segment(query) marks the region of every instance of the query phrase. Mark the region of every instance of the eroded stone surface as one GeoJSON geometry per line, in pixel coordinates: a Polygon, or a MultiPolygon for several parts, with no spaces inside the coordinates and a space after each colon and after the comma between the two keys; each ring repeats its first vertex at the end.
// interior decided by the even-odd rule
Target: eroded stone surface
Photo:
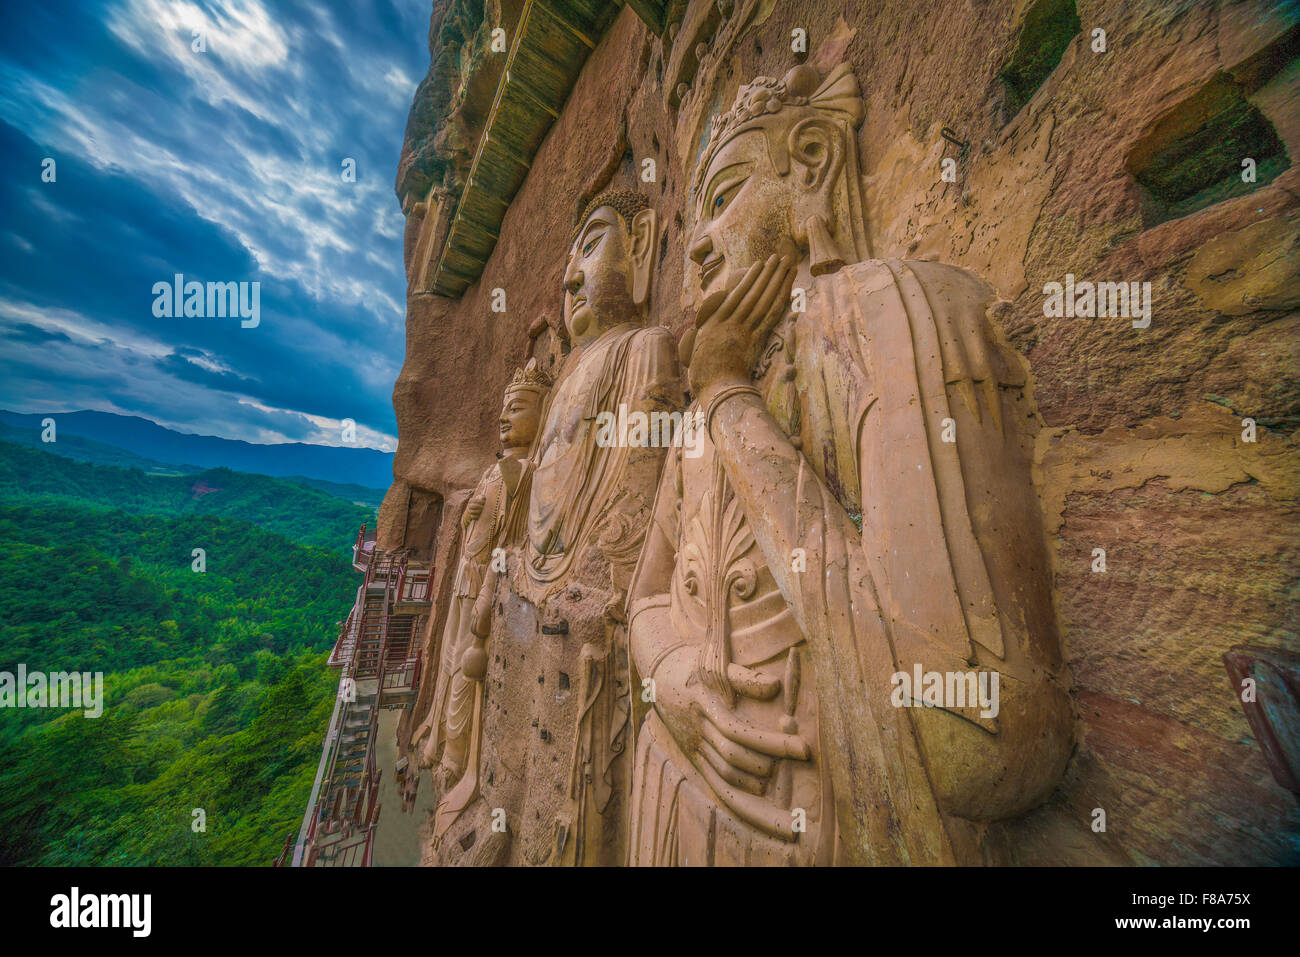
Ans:
{"type": "MultiPolygon", "coordinates": [[[[1155,125],[1218,73],[1239,74],[1294,24],[1268,3],[1080,4],[1082,27],[1049,77],[1015,116],[1007,116],[998,72],[1011,56],[1026,3],[934,4],[737,1],[727,17],[704,17],[692,0],[681,23],[703,24],[686,89],[666,89],[669,66],[684,60],[626,9],[598,44],[503,221],[500,240],[479,281],[458,300],[410,296],[406,363],[394,391],[400,434],[395,483],[380,519],[381,545],[432,548],[442,583],[426,643],[429,664],[444,626],[461,508],[494,453],[499,396],[512,371],[532,356],[553,370],[559,360],[565,242],[579,210],[607,183],[646,191],[661,223],[648,322],[680,336],[695,324],[690,284],[691,181],[713,118],[756,76],[780,77],[804,59],[823,72],[843,60],[861,77],[866,111],[859,134],[864,222],[871,258],[934,259],[980,274],[1003,301],[993,320],[1027,365],[1028,430],[1035,432],[1035,495],[1055,573],[1053,589],[1065,660],[1075,682],[1076,748],[1063,780],[1042,808],[984,831],[986,860],[1025,863],[1260,863],[1297,860],[1295,801],[1268,776],[1219,659],[1235,643],[1297,648],[1296,436],[1300,410],[1294,283],[1297,168],[1245,195],[1151,227],[1126,160],[1155,125]],[[1137,330],[1124,318],[1046,318],[1042,287],[1069,274],[1090,281],[1151,282],[1152,325],[1137,330]],[[429,541],[405,541],[412,490],[440,502],[440,525],[429,541]],[[1090,50],[1090,30],[1106,28],[1108,52],[1090,50]],[[808,54],[790,51],[795,26],[807,31],[808,54]],[[956,183],[939,178],[944,157],[956,159],[956,183]],[[1243,442],[1243,417],[1258,423],[1258,442],[1243,442]],[[505,314],[490,311],[495,288],[508,293],[505,314]],[[963,153],[939,134],[946,126],[970,146],[963,153]],[[1092,572],[1095,548],[1106,549],[1107,572],[1092,572]],[[1107,833],[1090,827],[1097,807],[1107,810],[1107,833]],[[639,182],[645,158],[655,159],[656,180],[639,182]]],[[[561,698],[559,659],[537,653],[539,619],[527,603],[502,602],[493,629],[506,628],[513,642],[489,679],[487,698],[529,746],[504,743],[488,757],[492,779],[524,775],[527,761],[561,760],[567,741],[548,747],[531,718],[561,698]]],[[[1292,66],[1251,95],[1295,157],[1292,66]]],[[[426,86],[417,97],[402,170],[420,169],[445,105],[426,86]]],[[[506,859],[485,815],[463,857],[482,863],[506,859]]],[[[596,621],[604,593],[584,590],[553,618],[596,621]]],[[[451,164],[477,133],[466,107],[443,138],[451,164]]],[[[466,36],[518,10],[471,12],[466,36]]],[[[559,816],[560,801],[538,796],[533,815],[559,816]]],[[[526,860],[548,860],[538,825],[526,860]]],[[[425,187],[416,172],[402,172],[404,197],[425,187]]],[[[559,638],[547,655],[578,655],[559,638]]],[[[450,5],[438,3],[432,21],[438,31],[450,5]]]]}

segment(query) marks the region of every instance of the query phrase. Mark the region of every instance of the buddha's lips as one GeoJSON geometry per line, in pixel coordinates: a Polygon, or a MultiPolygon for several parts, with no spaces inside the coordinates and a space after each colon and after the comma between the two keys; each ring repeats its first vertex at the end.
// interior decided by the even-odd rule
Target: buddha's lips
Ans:
{"type": "Polygon", "coordinates": [[[699,274],[702,288],[706,287],[710,276],[714,274],[722,265],[725,257],[719,256],[701,264],[699,268],[699,274]]]}

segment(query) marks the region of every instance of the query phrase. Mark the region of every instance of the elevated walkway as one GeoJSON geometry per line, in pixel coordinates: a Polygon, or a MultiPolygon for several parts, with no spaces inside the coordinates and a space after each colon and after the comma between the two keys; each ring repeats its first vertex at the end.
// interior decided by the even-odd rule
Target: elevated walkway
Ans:
{"type": "MultiPolygon", "coordinates": [[[[374,537],[363,524],[353,548],[353,565],[364,577],[327,662],[329,666],[341,670],[339,689],[308,806],[296,843],[292,845],[292,866],[369,866],[373,860],[375,830],[380,810],[379,795],[381,775],[376,756],[380,711],[409,708],[418,694],[421,668],[418,638],[423,620],[430,610],[430,569],[399,554],[390,554],[376,548],[374,537]]],[[[289,840],[276,865],[289,863],[289,840]]]]}

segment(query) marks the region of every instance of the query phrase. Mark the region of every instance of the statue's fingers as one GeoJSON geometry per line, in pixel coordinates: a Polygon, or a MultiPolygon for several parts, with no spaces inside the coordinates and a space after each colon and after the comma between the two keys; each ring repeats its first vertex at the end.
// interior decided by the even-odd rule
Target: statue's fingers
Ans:
{"type": "Polygon", "coordinates": [[[761,271],[750,285],[744,298],[733,313],[746,327],[750,324],[750,317],[758,307],[767,292],[767,288],[780,265],[778,257],[774,253],[762,265],[761,271]]]}
{"type": "Polygon", "coordinates": [[[699,329],[718,309],[726,299],[729,292],[728,290],[718,290],[710,295],[704,300],[695,316],[695,327],[699,329]]]}
{"type": "Polygon", "coordinates": [[[784,317],[786,311],[782,308],[774,308],[774,297],[768,297],[758,304],[748,323],[751,341],[760,348],[772,331],[784,317]]]}
{"type": "Polygon", "coordinates": [[[724,780],[732,786],[756,795],[762,794],[764,789],[762,781],[755,777],[728,764],[724,758],[706,741],[700,741],[699,753],[717,773],[724,780]]]}
{"type": "Polygon", "coordinates": [[[771,775],[773,768],[773,760],[767,756],[747,748],[725,737],[710,721],[706,720],[701,729],[704,740],[715,749],[727,764],[754,775],[765,778],[771,775]]]}
{"type": "Polygon", "coordinates": [[[727,668],[727,678],[734,690],[748,698],[766,701],[776,696],[781,686],[780,678],[766,675],[736,663],[728,663],[727,668]]]}
{"type": "Polygon", "coordinates": [[[807,761],[811,753],[808,745],[801,736],[757,729],[728,710],[717,707],[706,708],[706,715],[726,737],[735,742],[772,757],[786,757],[807,761]]]}
{"type": "Polygon", "coordinates": [[[762,269],[762,263],[756,262],[730,284],[725,294],[717,293],[706,299],[696,317],[696,327],[702,327],[708,320],[725,321],[734,315],[738,305],[752,287],[762,269]]]}
{"type": "Polygon", "coordinates": [[[797,269],[787,258],[783,257],[765,285],[762,298],[756,305],[749,317],[750,328],[765,335],[770,332],[786,313],[785,305],[789,299],[790,291],[797,269]]]}

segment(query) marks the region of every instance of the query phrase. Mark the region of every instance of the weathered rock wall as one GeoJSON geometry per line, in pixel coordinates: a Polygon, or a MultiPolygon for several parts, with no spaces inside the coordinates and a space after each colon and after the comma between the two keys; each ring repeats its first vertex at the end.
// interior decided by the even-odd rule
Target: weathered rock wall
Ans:
{"type": "MultiPolygon", "coordinates": [[[[502,387],[530,355],[547,365],[558,357],[562,268],[574,218],[592,195],[608,184],[642,187],[657,209],[662,235],[651,318],[679,335],[692,324],[683,293],[691,176],[711,115],[729,106],[739,84],[807,62],[822,68],[847,60],[861,79],[868,109],[859,140],[869,241],[875,258],[933,259],[967,267],[987,279],[1003,299],[1001,329],[1027,360],[1038,409],[1038,491],[1056,567],[1056,600],[1080,718],[1071,770],[1050,802],[1024,819],[990,828],[989,860],[1029,863],[1278,863],[1300,859],[1300,810],[1270,773],[1221,663],[1236,644],[1297,650],[1298,497],[1300,183],[1295,8],[1265,2],[1080,2],[1064,53],[1019,110],[1004,76],[1034,20],[1062,4],[1021,0],[809,2],[693,0],[679,26],[660,39],[628,8],[599,40],[508,209],[482,276],[457,300],[433,295],[427,282],[502,66],[485,45],[493,27],[514,28],[522,3],[435,3],[431,41],[434,64],[414,103],[397,186],[408,220],[407,358],[394,390],[400,437],[393,485],[380,518],[380,546],[433,550],[443,609],[464,498],[494,455],[502,387]],[[1213,125],[1196,98],[1215,82],[1229,83],[1273,128],[1284,152],[1251,183],[1181,216],[1178,176],[1168,155],[1204,147],[1179,135],[1180,126],[1213,125]],[[1094,282],[1150,283],[1150,326],[1136,329],[1127,318],[1044,317],[1044,285],[1067,276],[1094,282]],[[796,29],[806,31],[807,53],[791,51],[796,29]],[[1244,441],[1243,418],[1256,422],[1257,442],[1244,441]],[[1095,808],[1105,811],[1106,831],[1094,831],[1095,808]],[[491,308],[497,289],[505,291],[505,312],[491,308]],[[641,181],[647,158],[654,160],[654,181],[641,181]]],[[[434,662],[444,615],[433,615],[426,639],[426,668],[434,662]]]]}

